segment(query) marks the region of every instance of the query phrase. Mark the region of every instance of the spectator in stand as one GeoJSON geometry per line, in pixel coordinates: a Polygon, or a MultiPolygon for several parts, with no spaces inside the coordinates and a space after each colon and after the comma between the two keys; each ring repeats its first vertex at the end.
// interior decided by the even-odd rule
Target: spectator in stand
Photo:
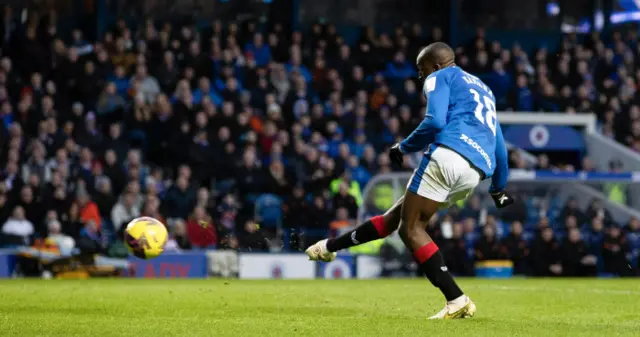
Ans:
{"type": "Polygon", "coordinates": [[[156,97],[160,94],[161,90],[158,82],[154,77],[149,75],[147,71],[147,67],[144,65],[137,65],[135,76],[131,80],[131,86],[136,89],[135,95],[142,95],[145,101],[151,103],[155,102],[156,97]]]}
{"type": "Polygon", "coordinates": [[[33,174],[37,175],[41,181],[46,182],[50,181],[51,177],[51,171],[46,169],[46,149],[43,143],[39,142],[33,142],[31,146],[31,156],[27,160],[22,166],[22,180],[27,180],[29,176],[33,174]]]}
{"type": "Polygon", "coordinates": [[[594,162],[589,157],[585,157],[582,161],[582,170],[580,170],[584,172],[591,173],[596,172],[596,168],[594,162]]]}
{"type": "Polygon", "coordinates": [[[117,122],[112,123],[114,124],[110,124],[109,129],[108,135],[105,139],[104,144],[102,147],[104,149],[109,149],[115,151],[115,158],[125,159],[130,149],[130,145],[122,134],[122,125],[117,122]]]}
{"type": "Polygon", "coordinates": [[[132,220],[140,216],[141,215],[139,206],[138,208],[135,201],[135,195],[130,192],[124,195],[113,207],[110,212],[111,220],[112,224],[117,232],[121,232],[122,228],[132,220]]]}
{"type": "Polygon", "coordinates": [[[186,225],[184,221],[180,219],[180,220],[175,221],[173,227],[169,229],[170,236],[166,246],[173,247],[173,250],[188,250],[192,249],[192,245],[189,239],[187,234],[186,225]]]}
{"type": "Polygon", "coordinates": [[[605,234],[603,221],[598,217],[592,219],[590,225],[585,225],[583,229],[582,228],[583,237],[588,246],[591,253],[601,258],[601,249],[605,234]]]}
{"type": "Polygon", "coordinates": [[[263,35],[260,33],[256,33],[253,37],[253,41],[245,46],[245,52],[248,58],[255,61],[256,66],[260,67],[264,67],[270,62],[271,58],[271,51],[269,46],[264,43],[263,35]]]}
{"type": "Polygon", "coordinates": [[[298,185],[294,187],[290,196],[288,196],[288,201],[283,207],[285,226],[288,228],[298,228],[304,226],[306,221],[307,216],[310,206],[308,201],[305,196],[305,190],[300,186],[298,185]]]}
{"type": "Polygon", "coordinates": [[[442,247],[443,252],[445,252],[446,265],[447,265],[451,273],[458,276],[469,276],[473,275],[473,269],[469,259],[467,257],[467,250],[466,243],[463,237],[463,227],[461,223],[457,222],[452,225],[452,238],[444,240],[442,247]]]}
{"type": "Polygon", "coordinates": [[[624,232],[625,236],[629,242],[629,246],[632,254],[632,258],[640,255],[640,220],[634,217],[629,222],[624,228],[624,232]]]}
{"type": "Polygon", "coordinates": [[[12,214],[2,226],[2,233],[4,237],[2,241],[4,245],[27,245],[30,243],[31,239],[35,232],[33,223],[30,222],[25,216],[25,212],[24,208],[20,206],[16,206],[13,210],[12,214]]]}
{"type": "MultiPolygon", "coordinates": [[[[472,259],[475,255],[475,247],[480,235],[479,236],[476,219],[470,217],[463,220],[463,226],[464,232],[463,236],[465,240],[467,249],[467,256],[472,259]]],[[[437,221],[434,218],[433,221],[437,221]]]]}
{"type": "Polygon", "coordinates": [[[239,238],[239,243],[240,249],[251,251],[268,251],[268,242],[266,238],[259,229],[259,225],[253,220],[247,220],[244,226],[244,230],[239,238]]]}
{"type": "MultiPolygon", "coordinates": [[[[412,64],[407,61],[404,53],[398,50],[393,57],[393,61],[389,62],[387,65],[386,73],[386,77],[392,79],[398,79],[405,80],[403,79],[414,77],[416,73],[415,69],[412,64]]],[[[403,81],[399,83],[403,83],[403,81]]]]}
{"type": "Polygon", "coordinates": [[[570,197],[563,208],[559,217],[562,221],[566,223],[568,217],[573,216],[577,222],[578,225],[580,226],[585,223],[585,217],[582,211],[578,208],[577,201],[574,197],[570,197]]]}
{"type": "Polygon", "coordinates": [[[640,233],[640,219],[636,218],[637,217],[632,217],[629,221],[629,223],[625,226],[625,230],[629,233],[637,234],[640,233]]]}
{"type": "Polygon", "coordinates": [[[265,180],[263,172],[260,168],[255,149],[249,148],[244,152],[241,166],[237,169],[235,175],[239,194],[245,197],[245,200],[252,201],[256,199],[259,194],[263,191],[264,187],[263,185],[265,180]]]}
{"type": "Polygon", "coordinates": [[[41,221],[43,216],[44,216],[42,204],[39,201],[35,200],[33,190],[30,186],[25,186],[20,189],[19,199],[16,204],[22,207],[23,212],[23,216],[32,223],[35,227],[35,231],[39,233],[44,233],[44,228],[41,227],[42,222],[41,221]]]}
{"type": "Polygon", "coordinates": [[[588,248],[582,239],[579,229],[574,227],[569,229],[567,237],[562,244],[560,249],[561,251],[563,276],[573,277],[580,276],[595,276],[597,271],[596,268],[597,259],[595,255],[590,254],[588,248]]]}
{"type": "Polygon", "coordinates": [[[351,179],[352,177],[350,171],[346,170],[341,177],[338,178],[331,181],[330,186],[331,191],[335,194],[339,191],[341,185],[345,184],[348,188],[348,194],[352,196],[356,200],[356,204],[359,205],[362,203],[361,187],[357,181],[351,179]]]}
{"type": "MultiPolygon", "coordinates": [[[[349,217],[349,211],[345,208],[337,208],[336,209],[334,205],[335,213],[334,220],[330,222],[330,230],[333,232],[339,233],[349,228],[354,225],[354,219],[349,217]]],[[[314,236],[320,236],[319,234],[314,236]]],[[[312,240],[307,240],[310,241],[312,240]]]]}
{"type": "Polygon", "coordinates": [[[304,223],[301,225],[312,229],[323,229],[325,230],[329,228],[329,224],[332,218],[332,215],[325,202],[325,199],[321,196],[316,196],[313,198],[313,202],[307,214],[304,218],[304,223]]]}
{"type": "MultiPolygon", "coordinates": [[[[505,110],[508,106],[507,96],[512,85],[512,77],[504,68],[503,60],[497,59],[493,63],[492,70],[485,78],[486,83],[491,89],[494,94],[496,102],[496,108],[500,110],[505,110]]],[[[522,95],[522,99],[522,103],[526,103],[526,96],[522,95]]],[[[531,110],[522,110],[526,112],[531,110]]]]}
{"type": "Polygon", "coordinates": [[[286,196],[290,189],[291,188],[290,177],[287,177],[287,173],[285,172],[285,168],[282,162],[278,160],[271,162],[269,166],[267,174],[265,179],[265,192],[272,193],[282,197],[286,196]]]}
{"type": "Polygon", "coordinates": [[[472,195],[467,201],[464,206],[464,207],[460,212],[459,217],[464,219],[468,218],[472,218],[474,221],[478,221],[480,219],[480,215],[482,210],[480,199],[477,195],[472,195]]]}
{"type": "Polygon", "coordinates": [[[96,204],[98,208],[101,219],[110,219],[112,210],[118,199],[113,195],[113,193],[110,180],[106,177],[101,178],[103,179],[98,179],[96,183],[96,190],[92,197],[92,199],[96,204]]]}
{"type": "Polygon", "coordinates": [[[12,211],[14,211],[9,208],[8,201],[9,201],[7,196],[6,193],[4,185],[0,182],[0,224],[4,224],[9,217],[12,211]]]}
{"type": "Polygon", "coordinates": [[[511,232],[503,239],[502,244],[506,251],[508,258],[514,263],[514,274],[519,275],[524,275],[529,272],[528,268],[529,250],[528,243],[523,236],[524,232],[522,223],[518,221],[514,221],[511,225],[511,232]]]}
{"type": "Polygon", "coordinates": [[[312,78],[311,74],[307,67],[302,63],[302,59],[301,52],[299,48],[293,47],[291,51],[289,63],[285,64],[285,68],[290,75],[293,74],[299,75],[306,83],[310,82],[312,78]]]}
{"type": "Polygon", "coordinates": [[[70,255],[75,247],[75,240],[71,236],[65,235],[62,231],[61,223],[57,220],[52,220],[47,224],[48,232],[47,241],[54,243],[58,248],[61,254],[66,255],[70,255]]]}
{"type": "Polygon", "coordinates": [[[519,75],[516,80],[516,87],[512,90],[511,95],[511,103],[508,105],[512,106],[515,111],[521,111],[525,112],[530,111],[534,111],[534,94],[529,87],[528,79],[526,75],[519,75]]]}
{"type": "Polygon", "coordinates": [[[333,205],[334,209],[345,208],[348,212],[349,218],[354,219],[357,217],[357,211],[358,207],[356,201],[354,197],[348,194],[348,187],[346,183],[342,182],[339,187],[339,191],[333,198],[333,205]]]}
{"type": "Polygon", "coordinates": [[[204,208],[199,206],[194,209],[192,214],[187,221],[186,226],[187,235],[193,247],[204,248],[211,248],[215,246],[218,240],[213,221],[204,208]]]}
{"type": "Polygon", "coordinates": [[[562,234],[567,234],[573,229],[577,229],[579,230],[578,224],[575,216],[571,215],[565,218],[564,228],[561,230],[562,234]]]}
{"type": "Polygon", "coordinates": [[[602,257],[603,259],[605,272],[620,276],[630,276],[632,271],[626,256],[629,252],[629,248],[627,240],[622,234],[621,228],[615,224],[609,227],[602,243],[602,257]]]}
{"type": "Polygon", "coordinates": [[[95,202],[91,201],[89,194],[83,191],[80,191],[77,198],[79,208],[80,218],[83,223],[88,223],[90,220],[94,223],[99,231],[101,226],[102,221],[99,210],[95,202]]]}
{"type": "Polygon", "coordinates": [[[89,220],[84,227],[80,232],[79,239],[77,245],[81,252],[87,254],[102,254],[106,252],[107,244],[107,238],[100,231],[97,224],[93,220],[89,220]]]}
{"type": "Polygon", "coordinates": [[[475,261],[497,260],[505,258],[504,248],[499,241],[496,236],[496,230],[494,226],[488,224],[483,227],[482,235],[476,244],[475,249],[475,261]]]}
{"type": "Polygon", "coordinates": [[[121,164],[124,157],[118,158],[116,153],[114,149],[109,149],[105,152],[104,159],[104,163],[103,170],[104,174],[108,177],[112,184],[114,193],[118,195],[122,192],[126,184],[127,178],[124,169],[121,164]]]}
{"type": "Polygon", "coordinates": [[[531,260],[532,272],[534,276],[561,276],[563,271],[562,269],[560,249],[558,244],[554,237],[553,230],[549,227],[545,227],[541,232],[540,236],[532,243],[530,254],[529,256],[531,260]]]}
{"type": "Polygon", "coordinates": [[[80,217],[80,212],[79,207],[77,202],[71,202],[67,211],[63,214],[61,218],[63,222],[63,232],[77,239],[84,225],[80,217]]]}
{"type": "Polygon", "coordinates": [[[206,77],[199,78],[198,88],[193,91],[192,96],[193,102],[197,104],[201,104],[204,98],[208,97],[215,106],[220,106],[223,101],[219,95],[211,86],[210,80],[206,77]]]}
{"type": "Polygon", "coordinates": [[[168,189],[163,205],[164,211],[168,218],[178,218],[185,219],[189,213],[195,201],[195,192],[189,185],[188,177],[182,176],[178,177],[175,185],[168,189]]]}

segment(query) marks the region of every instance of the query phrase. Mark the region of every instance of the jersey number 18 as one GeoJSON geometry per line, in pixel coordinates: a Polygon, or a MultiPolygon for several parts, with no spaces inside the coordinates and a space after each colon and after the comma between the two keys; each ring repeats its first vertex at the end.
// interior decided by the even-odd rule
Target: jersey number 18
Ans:
{"type": "Polygon", "coordinates": [[[469,89],[474,98],[477,105],[474,112],[476,118],[482,123],[488,126],[494,135],[496,135],[496,111],[495,104],[491,98],[486,96],[482,96],[483,101],[482,103],[480,99],[480,95],[477,91],[473,89],[469,89]],[[486,108],[486,112],[482,111],[486,108]]]}

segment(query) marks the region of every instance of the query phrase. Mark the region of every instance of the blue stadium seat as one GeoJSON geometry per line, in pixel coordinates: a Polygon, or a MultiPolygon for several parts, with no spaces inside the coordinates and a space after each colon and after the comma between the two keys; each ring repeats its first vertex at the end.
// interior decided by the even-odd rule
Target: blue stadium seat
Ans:
{"type": "Polygon", "coordinates": [[[263,194],[258,197],[255,201],[255,213],[256,219],[260,222],[262,226],[269,228],[274,228],[279,227],[282,221],[283,212],[282,211],[282,199],[276,195],[272,194],[263,194]]]}

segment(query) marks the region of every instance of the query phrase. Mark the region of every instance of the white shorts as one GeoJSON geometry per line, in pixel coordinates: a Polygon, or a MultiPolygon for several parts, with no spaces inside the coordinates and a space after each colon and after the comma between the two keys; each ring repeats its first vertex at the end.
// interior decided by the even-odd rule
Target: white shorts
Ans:
{"type": "Polygon", "coordinates": [[[414,172],[407,189],[421,196],[438,202],[447,203],[453,203],[468,197],[481,180],[481,173],[474,167],[462,156],[456,152],[446,147],[440,146],[424,155],[420,165],[414,172]]]}

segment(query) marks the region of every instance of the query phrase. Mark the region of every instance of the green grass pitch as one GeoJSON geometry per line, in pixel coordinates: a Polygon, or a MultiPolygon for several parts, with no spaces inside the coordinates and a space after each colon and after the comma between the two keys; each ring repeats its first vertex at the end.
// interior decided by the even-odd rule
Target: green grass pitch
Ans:
{"type": "Polygon", "coordinates": [[[455,321],[427,321],[426,317],[440,310],[444,303],[443,297],[424,279],[401,280],[255,281],[225,280],[161,280],[107,279],[70,281],[12,280],[0,281],[0,336],[302,336],[545,336],[640,336],[640,280],[636,279],[516,279],[502,280],[460,279],[461,285],[477,304],[478,310],[474,318],[455,321]]]}

